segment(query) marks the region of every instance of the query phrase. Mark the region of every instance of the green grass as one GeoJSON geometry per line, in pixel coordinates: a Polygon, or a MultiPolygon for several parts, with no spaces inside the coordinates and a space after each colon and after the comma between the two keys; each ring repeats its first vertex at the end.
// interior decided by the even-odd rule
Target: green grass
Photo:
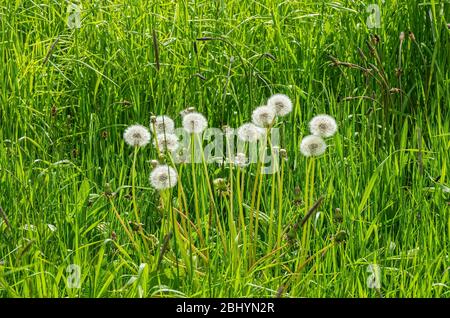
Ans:
{"type": "Polygon", "coordinates": [[[449,211],[450,93],[449,61],[450,33],[445,19],[450,13],[450,5],[433,0],[422,4],[415,0],[377,2],[381,9],[381,28],[368,30],[366,6],[362,1],[277,1],[273,0],[187,1],[83,1],[81,29],[67,28],[67,4],[61,1],[0,1],[0,205],[4,212],[0,217],[0,297],[148,297],[152,296],[227,297],[380,297],[450,297],[450,215],[449,211]],[[181,126],[180,111],[191,105],[207,116],[210,127],[237,126],[250,120],[251,112],[274,93],[286,93],[294,102],[294,110],[284,121],[282,146],[289,153],[281,174],[265,175],[259,184],[255,164],[240,172],[216,165],[203,166],[179,165],[179,186],[161,194],[151,188],[148,178],[156,151],[152,145],[139,150],[136,165],[136,200],[143,231],[129,223],[136,221],[131,191],[133,150],[122,141],[123,130],[132,123],[149,125],[150,115],[168,114],[181,126]],[[340,126],[325,155],[314,160],[314,179],[298,149],[302,137],[308,134],[307,121],[320,112],[334,116],[340,126]],[[315,226],[315,215],[287,239],[284,234],[323,196],[315,226]],[[226,178],[231,195],[210,194],[206,179],[226,178]],[[379,265],[381,290],[367,288],[369,264],[379,265]],[[72,263],[81,267],[81,288],[67,288],[74,274],[66,269],[72,263]],[[370,74],[341,64],[331,58],[363,66],[370,74]],[[400,52],[399,32],[407,33],[400,52]],[[251,237],[250,219],[259,226],[251,237]],[[373,44],[373,34],[379,35],[380,43],[373,44]],[[402,76],[395,74],[401,60],[402,76]],[[415,41],[407,36],[410,29],[415,34],[415,41]],[[188,213],[192,225],[181,216],[188,213]],[[155,54],[154,33],[159,54],[155,54]]]}

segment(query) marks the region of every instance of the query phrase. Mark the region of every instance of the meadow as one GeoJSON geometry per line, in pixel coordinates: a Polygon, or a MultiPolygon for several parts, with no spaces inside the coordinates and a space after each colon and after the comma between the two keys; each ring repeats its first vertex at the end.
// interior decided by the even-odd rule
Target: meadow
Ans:
{"type": "Polygon", "coordinates": [[[450,4],[444,1],[270,0],[186,0],[174,1],[103,0],[75,2],[56,1],[0,0],[0,297],[435,297],[450,298],[450,78],[448,70],[450,59],[450,4]],[[209,128],[238,128],[251,121],[254,108],[265,104],[275,94],[285,94],[292,102],[290,113],[272,120],[265,133],[276,127],[280,145],[266,149],[278,166],[274,173],[261,173],[262,161],[241,164],[235,160],[175,160],[172,155],[154,144],[156,117],[166,114],[179,127],[185,127],[188,114],[202,113],[209,128]],[[336,119],[337,131],[325,139],[326,148],[316,156],[306,156],[302,143],[311,132],[310,119],[325,113],[336,119]],[[150,137],[139,146],[130,146],[124,131],[137,123],[150,137]],[[164,164],[174,169],[171,179],[150,178],[164,164]]]}

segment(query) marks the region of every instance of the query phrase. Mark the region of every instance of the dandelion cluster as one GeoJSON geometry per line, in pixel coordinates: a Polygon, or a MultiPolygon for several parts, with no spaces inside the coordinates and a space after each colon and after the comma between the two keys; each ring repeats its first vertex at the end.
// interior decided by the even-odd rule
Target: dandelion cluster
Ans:
{"type": "MultiPolygon", "coordinates": [[[[275,94],[268,99],[266,105],[260,106],[254,109],[251,116],[252,122],[243,123],[236,131],[237,138],[244,142],[254,143],[260,140],[265,140],[267,134],[271,134],[271,128],[276,124],[277,118],[288,115],[293,109],[293,104],[289,97],[283,94],[275,94]]],[[[334,118],[325,114],[321,114],[312,118],[309,124],[310,135],[303,138],[300,144],[300,153],[307,157],[319,156],[325,153],[327,146],[325,139],[333,136],[339,129],[334,118]]],[[[180,146],[178,138],[175,134],[175,122],[168,116],[164,114],[159,116],[152,116],[150,125],[152,129],[154,146],[162,152],[168,152],[170,156],[175,156],[170,160],[183,158],[182,162],[187,162],[185,157],[188,150],[180,146]]],[[[160,162],[165,160],[166,156],[162,156],[157,160],[150,160],[153,169],[150,175],[150,183],[157,190],[167,189],[175,186],[178,181],[178,174],[174,168],[160,162]]],[[[182,126],[185,132],[192,134],[201,134],[208,126],[207,118],[193,108],[189,108],[182,112],[182,126]]],[[[124,138],[127,144],[141,147],[149,143],[151,136],[149,131],[146,127],[139,125],[134,125],[127,128],[124,133],[124,138]]],[[[234,156],[229,157],[229,162],[239,167],[245,167],[250,163],[245,152],[239,152],[234,156]]],[[[287,158],[287,151],[277,146],[272,146],[272,154],[287,158]]],[[[225,137],[228,141],[233,138],[235,133],[234,129],[228,126],[224,126],[223,130],[225,137]]]]}
{"type": "Polygon", "coordinates": [[[325,114],[314,116],[309,123],[309,128],[312,135],[307,136],[302,139],[300,146],[300,150],[303,155],[307,157],[319,156],[325,153],[327,146],[326,142],[323,138],[331,137],[336,133],[338,128],[336,122],[334,118],[330,116],[325,114]]]}
{"type": "MultiPolygon", "coordinates": [[[[289,97],[283,94],[275,94],[268,99],[266,105],[260,106],[254,109],[252,113],[252,122],[242,124],[237,130],[237,136],[240,141],[254,143],[265,138],[267,134],[271,132],[271,128],[276,122],[278,116],[282,117],[287,115],[293,110],[293,104],[289,97]]],[[[247,163],[247,159],[243,153],[238,153],[235,159],[235,164],[238,166],[245,166],[247,163]]],[[[225,130],[226,139],[231,135],[225,130]]],[[[278,151],[275,155],[279,155],[278,151]]]]}
{"type": "Polygon", "coordinates": [[[270,97],[267,101],[267,105],[262,106],[258,107],[253,111],[252,116],[252,120],[253,124],[259,127],[265,128],[269,128],[273,125],[275,121],[277,116],[281,117],[285,116],[291,112],[293,108],[293,104],[289,97],[283,94],[275,94],[270,97]]]}

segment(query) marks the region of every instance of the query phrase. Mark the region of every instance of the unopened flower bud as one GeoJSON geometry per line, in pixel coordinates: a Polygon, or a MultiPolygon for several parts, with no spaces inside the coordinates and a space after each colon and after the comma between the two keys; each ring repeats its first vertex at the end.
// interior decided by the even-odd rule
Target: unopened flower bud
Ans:
{"type": "Polygon", "coordinates": [[[159,162],[156,160],[151,160],[151,165],[154,169],[155,168],[159,165],[159,162]]]}

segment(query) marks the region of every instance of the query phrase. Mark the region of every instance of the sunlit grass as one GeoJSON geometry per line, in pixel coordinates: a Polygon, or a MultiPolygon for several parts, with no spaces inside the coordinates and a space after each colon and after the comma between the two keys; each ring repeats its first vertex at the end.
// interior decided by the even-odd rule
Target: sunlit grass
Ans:
{"type": "MultiPolygon", "coordinates": [[[[367,29],[367,5],[360,1],[125,1],[83,1],[80,29],[68,29],[66,2],[46,1],[0,1],[0,202],[0,297],[250,297],[449,297],[450,186],[448,180],[450,141],[449,31],[445,17],[450,14],[449,5],[432,1],[425,5],[413,0],[381,3],[381,28],[367,29]],[[178,184],[170,190],[156,191],[149,182],[152,160],[159,159],[158,150],[151,144],[136,150],[126,144],[122,135],[128,126],[139,123],[150,128],[150,116],[169,115],[179,128],[182,124],[180,111],[192,106],[207,117],[209,127],[237,127],[251,120],[252,111],[275,93],[287,94],[293,101],[293,112],[277,122],[281,132],[281,146],[288,158],[280,160],[280,172],[270,175],[259,174],[258,163],[241,168],[229,165],[178,164],[178,184]],[[316,115],[326,113],[337,119],[338,133],[329,139],[325,154],[311,160],[300,153],[301,139],[309,134],[308,121],[316,115]],[[368,287],[371,263],[380,267],[380,289],[368,287]],[[77,276],[70,264],[80,266],[80,288],[68,288],[77,276]],[[220,177],[224,183],[213,184],[220,177]]],[[[173,165],[167,155],[161,160],[173,165]]]]}

